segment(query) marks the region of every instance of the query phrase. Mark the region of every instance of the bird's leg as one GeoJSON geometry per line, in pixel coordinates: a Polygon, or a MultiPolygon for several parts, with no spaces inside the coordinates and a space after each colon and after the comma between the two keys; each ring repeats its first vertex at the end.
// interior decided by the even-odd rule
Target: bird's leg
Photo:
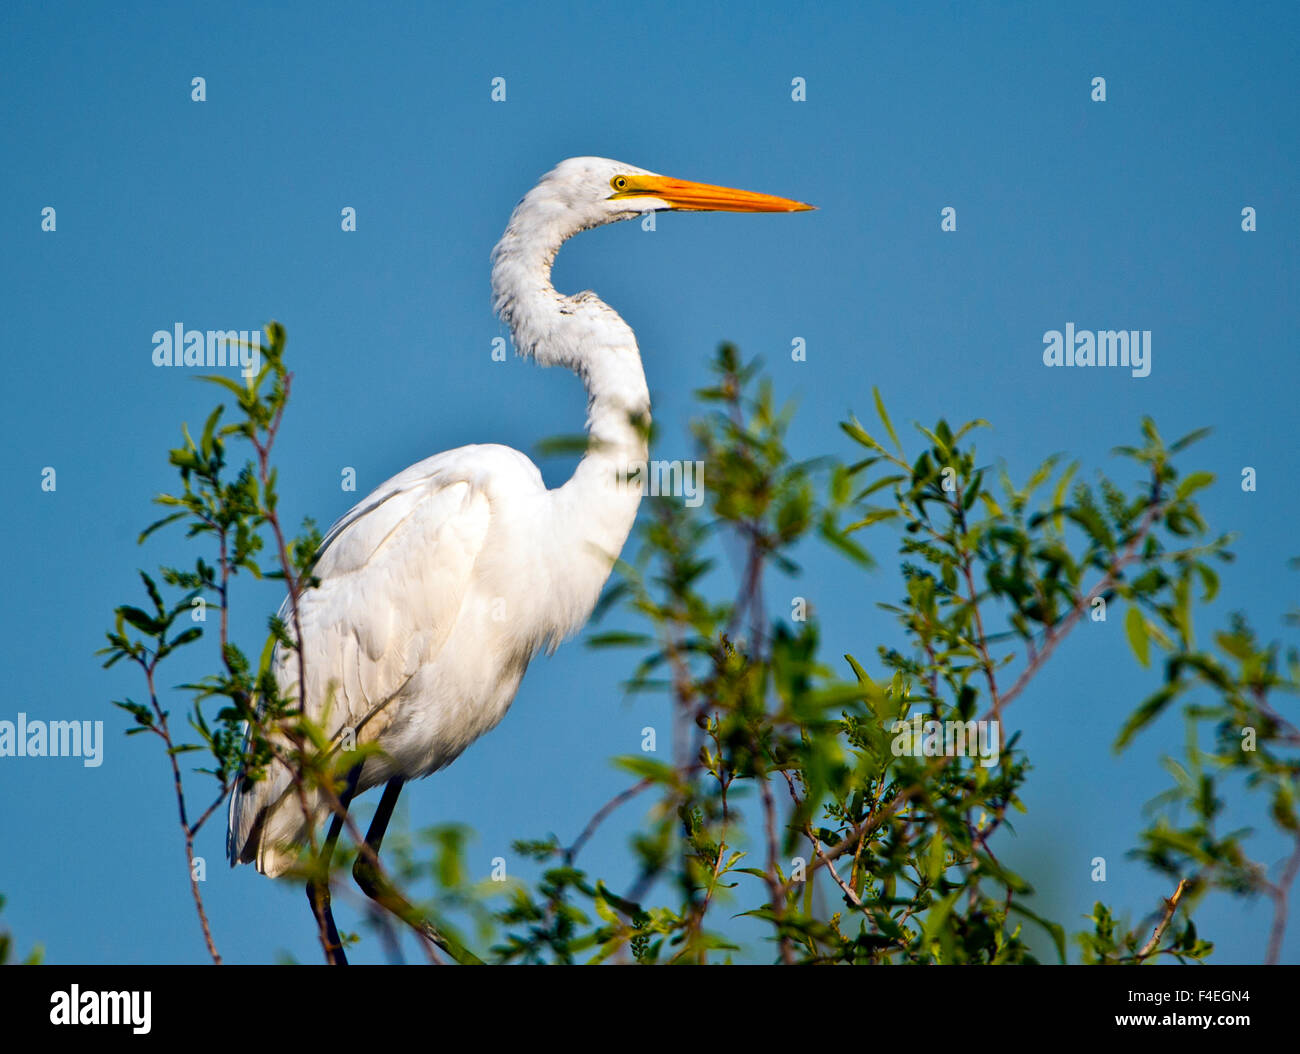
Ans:
{"type": "Polygon", "coordinates": [[[327,958],[331,965],[347,965],[347,961],[332,913],[329,874],[330,861],[344,822],[344,817],[355,794],[362,766],[358,763],[349,772],[346,786],[340,798],[341,811],[334,815],[324,844],[306,885],[308,900],[317,919],[323,921],[326,930],[327,958]]]}
{"type": "Polygon", "coordinates": [[[353,875],[359,886],[372,900],[410,926],[422,937],[439,947],[459,963],[482,965],[481,961],[453,938],[439,931],[392,885],[377,866],[379,850],[397,800],[404,785],[404,777],[395,777],[387,783],[381,800],[366,836],[366,844],[370,852],[360,848],[354,864],[353,875]]]}

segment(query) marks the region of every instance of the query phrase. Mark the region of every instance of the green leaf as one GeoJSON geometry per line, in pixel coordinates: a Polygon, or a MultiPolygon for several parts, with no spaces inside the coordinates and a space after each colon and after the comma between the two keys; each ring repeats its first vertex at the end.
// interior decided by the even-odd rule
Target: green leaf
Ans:
{"type": "Polygon", "coordinates": [[[885,453],[884,449],[873,437],[868,434],[854,416],[849,422],[841,422],[840,426],[843,431],[856,441],[870,449],[885,453]]]}
{"type": "Polygon", "coordinates": [[[901,452],[902,447],[891,421],[887,413],[881,396],[878,389],[873,386],[873,395],[877,412],[896,448],[901,452]]]}
{"type": "Polygon", "coordinates": [[[1051,507],[1055,512],[1053,519],[1053,525],[1057,531],[1063,530],[1063,521],[1059,510],[1064,506],[1069,485],[1078,468],[1078,463],[1076,462],[1068,466],[1060,477],[1052,497],[1051,507]]]}
{"type": "Polygon", "coordinates": [[[202,633],[202,629],[198,627],[193,627],[185,630],[172,640],[168,642],[170,648],[174,649],[178,647],[191,642],[201,637],[202,633]]]}
{"type": "Polygon", "coordinates": [[[851,654],[845,654],[844,657],[852,669],[860,684],[872,684],[874,683],[863,667],[859,663],[851,654]]]}
{"type": "Polygon", "coordinates": [[[604,898],[598,894],[594,899],[594,906],[598,915],[607,922],[615,926],[622,926],[622,921],[604,898]]]}
{"type": "Polygon", "coordinates": [[[1130,606],[1127,612],[1125,620],[1125,630],[1132,649],[1140,664],[1144,667],[1149,667],[1150,663],[1149,649],[1149,636],[1146,621],[1139,608],[1130,606]]]}
{"type": "Polygon", "coordinates": [[[678,778],[677,772],[670,764],[646,757],[635,755],[625,755],[613,759],[613,765],[641,778],[649,779],[654,782],[669,785],[677,784],[678,778]]]}
{"type": "Polygon", "coordinates": [[[1135,734],[1156,718],[1178,693],[1179,684],[1167,684],[1142,703],[1134,713],[1130,716],[1121,730],[1114,745],[1116,751],[1122,751],[1135,734]]]}
{"type": "Polygon", "coordinates": [[[142,632],[152,636],[156,636],[165,628],[166,623],[154,618],[138,608],[130,605],[123,605],[117,610],[130,625],[142,632]]]}
{"type": "Polygon", "coordinates": [[[931,884],[937,883],[945,869],[945,846],[942,835],[936,831],[931,840],[928,853],[927,864],[928,877],[931,884]]]}
{"type": "Polygon", "coordinates": [[[217,384],[227,389],[241,399],[248,394],[248,389],[243,385],[228,377],[221,375],[202,375],[197,379],[207,382],[217,384]]]}
{"type": "Polygon", "coordinates": [[[846,533],[838,529],[828,518],[823,521],[819,529],[820,535],[828,544],[863,568],[869,569],[874,568],[875,562],[870,553],[846,536],[846,533]]]}
{"type": "Polygon", "coordinates": [[[875,509],[868,513],[865,517],[848,525],[844,529],[845,533],[853,532],[860,529],[868,527],[876,523],[896,518],[901,515],[899,509],[875,509]]]}
{"type": "Polygon", "coordinates": [[[1201,471],[1191,473],[1182,480],[1175,493],[1175,501],[1182,501],[1196,491],[1208,486],[1214,482],[1215,478],[1213,473],[1201,471]]]}
{"type": "Polygon", "coordinates": [[[1168,450],[1172,453],[1177,453],[1210,434],[1212,429],[1208,427],[1204,427],[1195,430],[1171,444],[1168,450]]]}
{"type": "Polygon", "coordinates": [[[958,441],[966,435],[970,431],[976,428],[992,428],[991,424],[986,420],[982,418],[978,418],[970,421],[965,424],[959,429],[954,438],[954,442],[958,441]]]}
{"type": "Polygon", "coordinates": [[[1219,579],[1217,573],[1207,565],[1203,563],[1194,564],[1194,569],[1201,579],[1204,591],[1202,598],[1202,603],[1209,603],[1215,598],[1219,589],[1219,579]]]}
{"type": "Polygon", "coordinates": [[[203,430],[200,442],[200,447],[204,457],[209,458],[213,457],[215,450],[214,435],[218,421],[224,409],[224,404],[219,404],[208,417],[203,430]]]}
{"type": "Polygon", "coordinates": [[[590,635],[587,640],[587,645],[592,648],[599,648],[617,646],[641,646],[651,643],[653,638],[643,634],[621,631],[610,631],[602,633],[590,635]]]}
{"type": "Polygon", "coordinates": [[[945,924],[954,904],[964,891],[959,887],[933,905],[927,914],[923,928],[922,941],[926,944],[930,943],[937,935],[945,924]]]}
{"type": "Polygon", "coordinates": [[[188,515],[188,511],[180,511],[169,515],[155,522],[143,530],[138,537],[138,543],[142,543],[153,533],[164,526],[176,521],[184,518],[188,515]]]}
{"type": "Polygon", "coordinates": [[[602,899],[629,917],[634,920],[643,915],[643,911],[639,905],[612,892],[602,881],[597,881],[597,892],[602,899]]]}

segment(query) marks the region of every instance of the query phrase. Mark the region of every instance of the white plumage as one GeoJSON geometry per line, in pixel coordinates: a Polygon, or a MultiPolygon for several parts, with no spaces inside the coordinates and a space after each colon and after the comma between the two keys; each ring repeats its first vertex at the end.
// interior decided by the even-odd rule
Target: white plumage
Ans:
{"type": "MultiPolygon", "coordinates": [[[[551,286],[550,267],[563,241],[581,230],[659,209],[755,211],[795,211],[809,207],[795,201],[671,179],[602,158],[574,158],[560,164],[520,201],[492,258],[494,307],[510,328],[517,350],[544,365],[564,365],[580,375],[588,393],[589,449],[568,483],[549,491],[531,461],[516,450],[493,444],[461,447],[426,459],[385,482],[338,521],[325,538],[315,570],[321,584],[300,597],[307,713],[336,737],[351,728],[358,744],[377,742],[383,753],[366,761],[356,791],[393,779],[423,777],[448,764],[504,717],[532,656],[578,630],[587,619],[635,520],[641,488],[627,483],[628,469],[645,460],[649,397],[635,336],[619,315],[590,292],[565,297],[551,286]]],[[[284,767],[274,763],[265,780],[239,783],[230,804],[228,846],[232,863],[251,862],[268,875],[282,874],[307,836],[302,811],[284,767]]],[[[297,657],[281,649],[274,659],[284,694],[297,698],[297,657]]],[[[318,798],[310,801],[315,824],[329,811],[318,798]]]]}

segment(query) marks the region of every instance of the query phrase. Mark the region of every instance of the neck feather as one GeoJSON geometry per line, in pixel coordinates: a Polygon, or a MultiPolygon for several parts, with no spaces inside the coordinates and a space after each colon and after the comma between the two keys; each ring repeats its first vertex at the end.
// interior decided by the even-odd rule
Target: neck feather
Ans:
{"type": "Polygon", "coordinates": [[[545,366],[560,365],[576,372],[588,393],[588,431],[592,440],[587,459],[620,464],[645,459],[645,430],[649,422],[649,394],[634,333],[617,312],[589,291],[566,297],[554,289],[551,280],[552,263],[563,241],[583,227],[570,230],[547,218],[546,211],[525,199],[517,208],[503,238],[494,251],[492,282],[495,309],[510,329],[517,351],[545,366]]]}
{"type": "Polygon", "coordinates": [[[550,582],[557,608],[565,615],[543,628],[551,647],[578,629],[588,617],[634,523],[645,475],[649,418],[649,396],[635,336],[623,319],[590,291],[565,297],[552,288],[550,268],[561,244],[573,231],[547,226],[541,217],[520,217],[529,202],[525,198],[493,255],[493,288],[496,311],[510,328],[517,351],[545,365],[562,365],[578,373],[588,393],[588,449],[569,481],[550,493],[550,522],[546,525],[547,543],[555,547],[555,566],[565,569],[550,582]]]}

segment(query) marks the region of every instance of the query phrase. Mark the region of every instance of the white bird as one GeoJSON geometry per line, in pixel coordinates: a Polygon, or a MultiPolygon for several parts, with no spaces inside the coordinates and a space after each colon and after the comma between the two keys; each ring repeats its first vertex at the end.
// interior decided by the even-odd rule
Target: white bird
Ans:
{"type": "MultiPolygon", "coordinates": [[[[299,598],[307,713],[340,743],[348,732],[358,745],[374,743],[380,750],[351,773],[342,802],[379,783],[388,784],[367,840],[376,854],[404,780],[427,776],[447,765],[504,718],[531,658],[542,649],[552,650],[586,622],[631,529],[641,496],[636,470],[646,459],[649,395],[635,336],[623,319],[589,290],[568,297],[554,290],[549,273],[562,242],[581,231],[657,210],[787,212],[813,208],[789,199],[673,179],[613,160],[583,156],[562,161],[520,200],[492,257],[493,307],[510,329],[517,352],[545,366],[562,365],[579,374],[588,392],[588,449],[569,482],[551,491],[526,455],[500,444],[470,445],[432,456],[388,480],[343,516],[326,534],[314,567],[320,584],[299,598]]],[[[309,829],[331,811],[319,792],[308,792],[308,822],[285,765],[273,761],[263,780],[238,780],[229,808],[228,851],[232,864],[252,862],[266,875],[281,875],[294,864],[309,829]]],[[[354,873],[367,893],[415,925],[395,890],[384,888],[362,854],[354,873]]],[[[281,648],[274,661],[284,697],[298,698],[297,657],[281,648]]],[[[329,913],[328,888],[309,882],[309,896],[328,918],[333,961],[345,962],[329,913]]],[[[331,852],[341,821],[337,816],[324,852],[331,852]]]]}

